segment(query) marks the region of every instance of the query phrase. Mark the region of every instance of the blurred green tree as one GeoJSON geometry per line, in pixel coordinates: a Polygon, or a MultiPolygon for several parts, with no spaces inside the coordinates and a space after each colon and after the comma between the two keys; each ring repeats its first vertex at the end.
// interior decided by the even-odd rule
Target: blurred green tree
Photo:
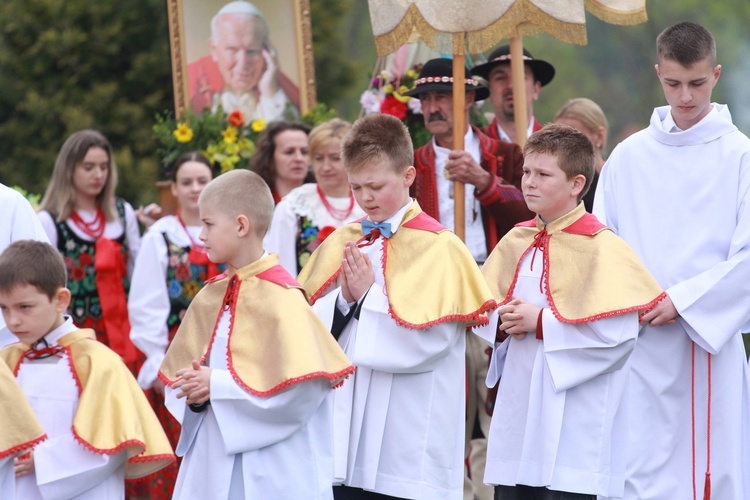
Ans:
{"type": "Polygon", "coordinates": [[[108,137],[113,145],[120,174],[119,194],[136,203],[154,198],[154,180],[158,178],[158,161],[151,132],[155,114],[172,106],[172,89],[165,1],[159,0],[98,1],[78,0],[4,0],[0,5],[0,150],[0,181],[6,184],[18,184],[30,191],[41,193],[46,187],[59,148],[71,133],[84,128],[96,128],[108,137]]]}

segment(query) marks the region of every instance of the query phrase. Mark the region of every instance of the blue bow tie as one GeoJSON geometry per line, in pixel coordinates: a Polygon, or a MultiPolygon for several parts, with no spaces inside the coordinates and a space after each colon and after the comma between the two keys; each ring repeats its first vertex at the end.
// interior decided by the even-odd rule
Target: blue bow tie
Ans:
{"type": "Polygon", "coordinates": [[[375,223],[369,220],[365,219],[361,221],[362,231],[365,237],[377,229],[382,236],[386,238],[390,238],[393,233],[391,229],[391,223],[385,222],[375,223]]]}

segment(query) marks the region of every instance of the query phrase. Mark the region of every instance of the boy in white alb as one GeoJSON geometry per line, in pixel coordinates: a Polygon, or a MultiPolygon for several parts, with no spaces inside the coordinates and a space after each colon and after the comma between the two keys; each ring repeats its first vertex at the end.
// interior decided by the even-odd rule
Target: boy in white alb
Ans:
{"type": "Polygon", "coordinates": [[[495,305],[471,255],[458,238],[426,213],[409,196],[409,187],[415,179],[411,138],[400,120],[388,115],[374,114],[358,120],[342,143],[342,153],[355,198],[369,217],[337,229],[316,249],[299,277],[319,313],[357,368],[355,376],[334,397],[334,434],[336,483],[334,499],[408,498],[413,499],[462,499],[465,404],[465,328],[488,321],[485,313],[495,305]]]}
{"type": "Polygon", "coordinates": [[[693,498],[696,491],[716,499],[750,499],[750,376],[740,332],[747,330],[750,319],[750,142],[733,124],[727,105],[711,104],[711,93],[721,74],[721,66],[716,64],[716,45],[710,32],[697,24],[685,21],[664,30],[657,39],[657,73],[669,105],[654,110],[649,127],[628,138],[614,150],[603,170],[596,193],[594,213],[632,246],[666,292],[668,297],[642,318],[646,324],[632,357],[630,446],[625,499],[672,499],[693,498]]]}
{"type": "Polygon", "coordinates": [[[273,199],[269,188],[258,175],[244,169],[222,174],[206,186],[198,199],[203,227],[200,237],[212,262],[227,262],[229,271],[208,282],[191,303],[158,373],[167,386],[167,407],[183,426],[176,452],[183,457],[174,492],[174,499],[331,499],[331,479],[333,475],[330,396],[333,387],[355,370],[320,320],[315,316],[298,284],[279,263],[278,256],[265,254],[261,243],[272,218],[273,199]]]}
{"type": "Polygon", "coordinates": [[[70,301],[70,292],[65,287],[66,269],[60,253],[46,242],[19,241],[9,246],[0,258],[0,308],[9,328],[19,341],[0,350],[0,362],[10,368],[47,435],[47,439],[34,446],[32,451],[15,459],[15,491],[2,499],[122,499],[125,494],[125,480],[147,476],[174,461],[170,445],[143,393],[118,355],[95,339],[93,329],[79,330],[64,313],[70,301]]]}
{"type": "Polygon", "coordinates": [[[531,136],[524,146],[525,161],[522,188],[529,209],[538,214],[536,219],[516,225],[495,247],[482,271],[501,306],[489,325],[475,331],[494,348],[486,383],[490,388],[500,381],[489,436],[485,483],[497,485],[494,498],[501,500],[545,499],[593,500],[596,496],[622,496],[624,484],[624,456],[629,418],[623,398],[629,375],[629,359],[638,335],[638,313],[650,309],[664,294],[627,245],[587,212],[581,202],[594,177],[594,154],[592,144],[585,135],[566,125],[549,125],[531,136]]]}

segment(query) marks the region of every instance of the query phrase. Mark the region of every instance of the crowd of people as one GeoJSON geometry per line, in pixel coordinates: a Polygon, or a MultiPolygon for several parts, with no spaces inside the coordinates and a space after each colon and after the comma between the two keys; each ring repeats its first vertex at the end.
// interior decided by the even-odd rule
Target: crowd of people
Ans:
{"type": "Polygon", "coordinates": [[[508,45],[493,50],[486,62],[467,69],[465,109],[453,110],[452,61],[443,57],[426,61],[408,97],[418,99],[431,141],[415,151],[404,123],[388,114],[371,114],[352,123],[336,118],[311,128],[299,122],[275,120],[260,134],[250,170],[234,170],[215,177],[213,164],[198,150],[181,155],[170,167],[171,191],[180,209],[154,220],[116,195],[117,170],[110,141],[94,129],[76,132],[63,143],[37,212],[16,192],[0,184],[0,343],[0,425],[0,498],[104,498],[445,499],[486,500],[627,498],[631,499],[718,498],[750,498],[750,372],[741,336],[750,322],[750,141],[733,125],[727,106],[710,101],[721,72],[711,32],[689,21],[665,29],[656,40],[656,72],[668,104],[655,109],[648,127],[617,145],[606,159],[608,124],[602,109],[588,98],[571,98],[545,127],[534,117],[533,102],[556,75],[553,65],[524,52],[526,103],[514,102],[508,45]],[[465,114],[480,100],[491,103],[494,116],[486,130],[467,124],[463,150],[454,149],[454,112],[465,114]],[[455,180],[464,188],[465,242],[453,235],[455,180]],[[514,107],[521,105],[530,117],[526,140],[516,137],[514,107]]]}

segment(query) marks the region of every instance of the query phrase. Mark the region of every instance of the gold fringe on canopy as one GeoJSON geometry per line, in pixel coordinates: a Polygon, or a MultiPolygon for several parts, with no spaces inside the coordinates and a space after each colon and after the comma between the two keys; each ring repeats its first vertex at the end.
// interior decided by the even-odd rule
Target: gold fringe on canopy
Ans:
{"type": "Polygon", "coordinates": [[[370,11],[377,53],[382,56],[396,51],[401,45],[421,41],[441,53],[463,53],[462,47],[455,45],[455,35],[460,34],[465,40],[465,49],[472,54],[483,52],[498,44],[499,41],[519,35],[534,36],[544,32],[566,43],[583,45],[587,43],[585,19],[585,9],[605,22],[622,25],[634,25],[646,22],[645,0],[563,0],[541,7],[532,0],[501,0],[474,14],[465,12],[471,8],[464,5],[449,6],[445,0],[369,0],[370,11]],[[445,13],[440,19],[440,27],[435,26],[427,19],[436,19],[436,12],[445,13]],[[400,20],[394,22],[393,18],[408,4],[400,20]],[[488,19],[487,15],[499,17],[488,19]]]}
{"type": "Polygon", "coordinates": [[[619,25],[630,26],[646,23],[648,19],[645,4],[645,0],[632,0],[628,1],[618,0],[585,0],[585,6],[587,11],[606,23],[619,25]]]}

